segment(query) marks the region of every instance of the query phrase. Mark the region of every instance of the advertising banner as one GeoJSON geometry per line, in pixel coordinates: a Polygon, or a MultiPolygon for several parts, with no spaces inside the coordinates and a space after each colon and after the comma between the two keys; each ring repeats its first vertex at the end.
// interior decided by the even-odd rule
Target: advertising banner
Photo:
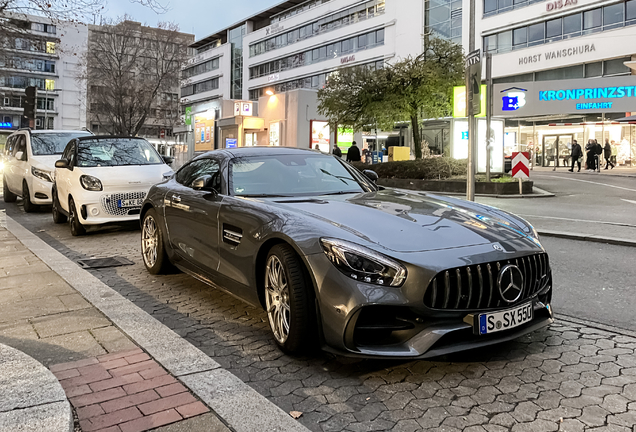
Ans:
{"type": "Polygon", "coordinates": [[[330,151],[330,128],[328,122],[323,121],[311,120],[311,141],[310,148],[317,149],[322,152],[329,153],[330,151]]]}
{"type": "MultiPolygon", "coordinates": [[[[463,118],[467,117],[466,112],[466,86],[455,86],[453,94],[453,118],[463,118]]],[[[480,95],[481,111],[482,112],[475,117],[486,117],[486,85],[481,85],[480,95]]]]}
{"type": "Polygon", "coordinates": [[[197,115],[194,116],[195,142],[195,151],[206,151],[214,149],[214,142],[215,126],[214,113],[211,117],[207,114],[197,115]]]}
{"type": "Polygon", "coordinates": [[[349,128],[345,128],[339,127],[337,135],[337,144],[340,149],[343,153],[347,153],[352,144],[354,140],[354,130],[349,128]]]}

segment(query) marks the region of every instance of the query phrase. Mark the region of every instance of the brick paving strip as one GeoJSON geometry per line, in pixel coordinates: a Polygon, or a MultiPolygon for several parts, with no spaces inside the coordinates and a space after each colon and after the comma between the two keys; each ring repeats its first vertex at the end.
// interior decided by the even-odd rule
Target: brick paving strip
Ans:
{"type": "Polygon", "coordinates": [[[101,431],[116,432],[139,432],[149,430],[208,412],[209,408],[192,396],[190,392],[155,361],[139,348],[134,350],[94,357],[73,362],[52,365],[50,369],[59,380],[76,411],[83,432],[101,431]]]}
{"type": "MultiPolygon", "coordinates": [[[[147,313],[54,249],[7,215],[4,222],[8,231],[13,235],[38,258],[36,265],[41,265],[43,270],[49,270],[46,266],[55,272],[155,360],[145,360],[148,365],[155,361],[180,381],[227,423],[230,428],[237,432],[278,431],[308,431],[305,427],[198,349],[147,313]]],[[[80,375],[75,377],[70,376],[60,380],[67,392],[87,390],[86,385],[94,395],[99,392],[91,389],[90,384],[134,374],[135,364],[118,366],[125,372],[116,372],[119,368],[105,369],[98,356],[94,364],[70,366],[70,370],[76,369],[80,375]],[[83,371],[90,381],[74,387],[84,380],[83,371]]],[[[155,415],[157,411],[145,405],[154,401],[142,402],[134,397],[124,400],[131,403],[131,407],[115,411],[117,422],[105,411],[102,403],[108,401],[95,399],[91,405],[98,405],[104,414],[91,415],[101,411],[84,411],[84,427],[94,430],[110,422],[114,425],[121,423],[120,418],[130,421],[140,420],[155,415]]],[[[134,396],[125,389],[138,383],[132,383],[101,391],[111,399],[134,396]]],[[[91,394],[70,396],[74,406],[83,397],[90,401],[91,394]]],[[[163,397],[157,393],[164,404],[176,403],[173,395],[163,397]]],[[[154,389],[152,380],[157,378],[147,378],[147,390],[154,389]]],[[[103,431],[114,432],[118,430],[113,428],[103,431]]],[[[171,413],[170,409],[161,411],[171,413]]],[[[58,368],[57,373],[64,375],[58,368]]]]}

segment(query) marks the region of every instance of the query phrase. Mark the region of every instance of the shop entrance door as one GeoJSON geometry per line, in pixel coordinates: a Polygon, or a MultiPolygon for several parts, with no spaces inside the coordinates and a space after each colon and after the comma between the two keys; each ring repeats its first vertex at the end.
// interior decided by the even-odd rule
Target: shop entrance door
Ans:
{"type": "Polygon", "coordinates": [[[568,134],[566,135],[547,135],[543,136],[543,142],[542,161],[539,165],[546,167],[550,167],[569,166],[569,159],[571,151],[571,145],[574,138],[572,134],[568,134]]]}

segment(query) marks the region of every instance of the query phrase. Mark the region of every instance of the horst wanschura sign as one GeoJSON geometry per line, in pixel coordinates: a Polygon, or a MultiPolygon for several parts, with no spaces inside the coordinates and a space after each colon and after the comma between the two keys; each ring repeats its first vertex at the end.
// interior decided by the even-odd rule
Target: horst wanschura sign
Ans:
{"type": "Polygon", "coordinates": [[[494,115],[502,117],[520,117],[541,115],[558,114],[615,112],[629,112],[636,111],[636,76],[629,76],[586,79],[529,82],[523,83],[495,84],[493,91],[494,115]]]}

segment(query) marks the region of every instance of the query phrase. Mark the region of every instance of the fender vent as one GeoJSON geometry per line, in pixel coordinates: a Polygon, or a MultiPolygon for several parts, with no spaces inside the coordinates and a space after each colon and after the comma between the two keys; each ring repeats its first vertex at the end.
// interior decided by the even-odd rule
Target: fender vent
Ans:
{"type": "Polygon", "coordinates": [[[133,262],[123,257],[117,256],[116,257],[98,258],[94,259],[78,260],[78,264],[85,269],[94,269],[112,267],[122,266],[129,265],[133,265],[133,262]]]}
{"type": "Polygon", "coordinates": [[[243,236],[242,229],[232,225],[227,224],[223,224],[223,242],[229,244],[233,246],[238,246],[241,242],[243,236]]]}

